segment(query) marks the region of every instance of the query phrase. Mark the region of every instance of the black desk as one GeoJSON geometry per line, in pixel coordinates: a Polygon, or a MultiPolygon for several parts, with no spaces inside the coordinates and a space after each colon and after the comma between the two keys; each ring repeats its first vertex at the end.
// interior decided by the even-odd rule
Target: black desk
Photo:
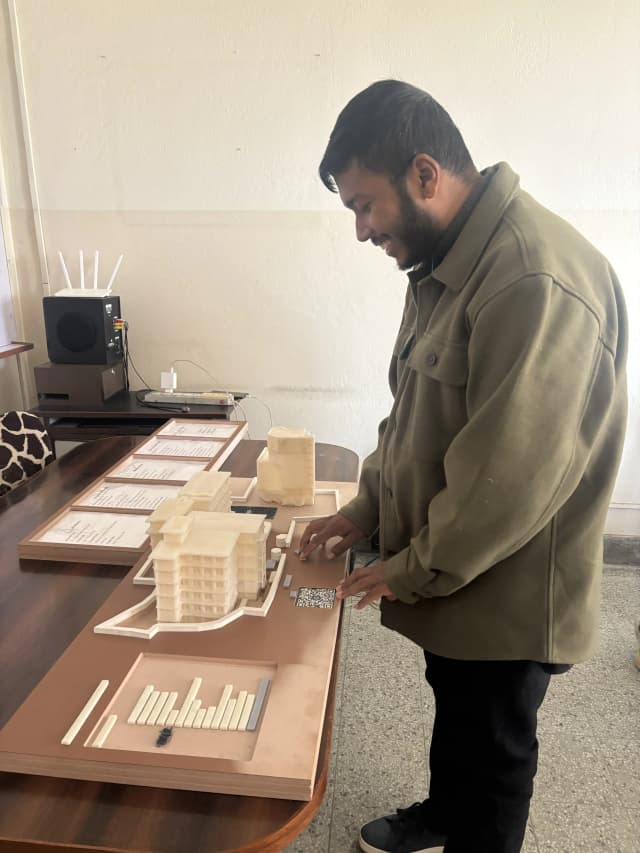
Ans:
{"type": "Polygon", "coordinates": [[[148,435],[174,417],[193,419],[230,419],[233,410],[232,406],[211,405],[207,406],[189,405],[189,412],[183,412],[180,407],[170,408],[149,407],[139,403],[133,391],[123,391],[99,406],[74,407],[57,403],[43,404],[30,410],[42,419],[53,442],[62,440],[79,442],[109,437],[116,435],[148,435]]]}

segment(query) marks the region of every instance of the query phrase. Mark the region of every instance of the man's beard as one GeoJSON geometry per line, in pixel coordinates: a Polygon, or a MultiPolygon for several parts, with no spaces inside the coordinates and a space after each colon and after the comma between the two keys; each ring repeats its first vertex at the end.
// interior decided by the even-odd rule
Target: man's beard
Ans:
{"type": "Polygon", "coordinates": [[[431,215],[418,209],[408,193],[403,183],[399,183],[397,188],[400,204],[400,219],[395,235],[396,239],[404,245],[407,251],[407,257],[397,266],[402,270],[409,270],[433,259],[434,252],[443,234],[445,229],[435,223],[431,215]]]}

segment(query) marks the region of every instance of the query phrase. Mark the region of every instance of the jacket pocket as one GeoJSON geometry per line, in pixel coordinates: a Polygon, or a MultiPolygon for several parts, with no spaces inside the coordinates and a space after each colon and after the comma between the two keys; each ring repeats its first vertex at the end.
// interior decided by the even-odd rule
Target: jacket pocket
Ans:
{"type": "Polygon", "coordinates": [[[449,385],[463,387],[467,384],[468,374],[468,360],[467,349],[464,344],[444,340],[430,333],[424,333],[417,342],[408,360],[408,366],[419,373],[441,383],[449,385]]]}

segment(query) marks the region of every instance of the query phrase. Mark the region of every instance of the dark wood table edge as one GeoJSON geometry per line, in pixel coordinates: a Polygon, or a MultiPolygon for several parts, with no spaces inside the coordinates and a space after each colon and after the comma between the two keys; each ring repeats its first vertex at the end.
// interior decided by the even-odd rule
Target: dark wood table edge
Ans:
{"type": "MultiPolygon", "coordinates": [[[[299,807],[281,827],[268,835],[242,846],[218,850],[217,853],[276,853],[293,840],[310,824],[322,804],[327,788],[335,712],[335,701],[337,688],[342,625],[345,605],[341,603],[341,608],[332,663],[332,673],[326,703],[325,717],[319,753],[318,765],[312,798],[308,801],[300,801],[299,807]]],[[[0,853],[9,853],[14,850],[18,853],[41,853],[45,850],[74,853],[85,851],[89,853],[152,853],[152,851],[135,851],[131,848],[98,846],[87,844],[76,844],[28,839],[17,839],[0,836],[0,853]]],[[[13,496],[19,489],[32,485],[39,475],[46,472],[46,468],[8,494],[13,496]]],[[[317,443],[317,448],[338,448],[354,455],[353,452],[339,446],[326,443],[317,443]]],[[[71,449],[66,455],[70,458],[83,451],[82,446],[71,449]]],[[[233,461],[231,456],[222,468],[228,470],[228,466],[233,461]]],[[[99,442],[113,439],[98,439],[99,442]]]]}

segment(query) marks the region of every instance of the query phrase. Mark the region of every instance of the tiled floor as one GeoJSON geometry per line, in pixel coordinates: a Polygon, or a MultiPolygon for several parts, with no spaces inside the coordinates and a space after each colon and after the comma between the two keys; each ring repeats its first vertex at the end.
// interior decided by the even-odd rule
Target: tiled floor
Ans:
{"type": "MultiPolygon", "coordinates": [[[[612,568],[605,569],[602,646],[598,657],[553,680],[541,712],[539,726],[540,762],[524,853],[564,853],[605,851],[609,853],[640,853],[640,673],[634,668],[634,620],[640,616],[640,569],[612,568]]],[[[322,808],[310,826],[286,850],[290,853],[349,853],[358,849],[355,841],[361,823],[424,798],[428,779],[427,750],[433,711],[432,697],[423,677],[423,659],[419,649],[379,625],[379,613],[369,607],[364,611],[347,610],[345,616],[340,684],[329,787],[322,808]]]]}

